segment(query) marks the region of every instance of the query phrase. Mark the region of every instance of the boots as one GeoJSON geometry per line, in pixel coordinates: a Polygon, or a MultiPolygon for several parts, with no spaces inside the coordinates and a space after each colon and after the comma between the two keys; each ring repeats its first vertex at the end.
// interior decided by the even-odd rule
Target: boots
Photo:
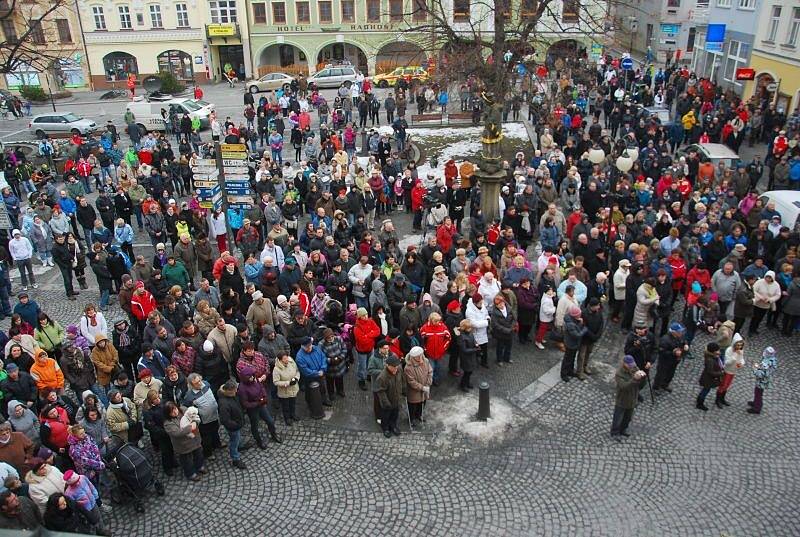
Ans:
{"type": "Polygon", "coordinates": [[[589,368],[590,361],[590,357],[588,356],[587,356],[583,365],[583,373],[588,376],[590,376],[594,373],[589,368]]]}
{"type": "Polygon", "coordinates": [[[278,435],[277,430],[273,428],[270,432],[270,436],[272,440],[279,444],[283,442],[282,438],[278,435]]]}
{"type": "Polygon", "coordinates": [[[704,411],[708,411],[708,407],[707,406],[706,407],[702,398],[698,396],[696,400],[696,408],[704,411]]]}
{"type": "Polygon", "coordinates": [[[81,279],[78,279],[79,285],[82,290],[84,290],[88,289],[88,286],[86,282],[85,278],[81,279]]]}
{"type": "Polygon", "coordinates": [[[715,400],[715,404],[719,409],[723,409],[724,407],[722,401],[724,397],[724,394],[721,394],[717,393],[716,396],[715,400]]]}
{"type": "Polygon", "coordinates": [[[726,398],[727,392],[725,392],[721,395],[720,400],[720,402],[725,406],[729,406],[732,404],[728,402],[727,403],[726,398]]]}

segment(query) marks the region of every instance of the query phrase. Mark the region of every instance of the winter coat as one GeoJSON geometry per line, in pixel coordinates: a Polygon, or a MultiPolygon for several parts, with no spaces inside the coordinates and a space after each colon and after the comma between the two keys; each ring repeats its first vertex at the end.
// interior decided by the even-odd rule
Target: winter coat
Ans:
{"type": "Polygon", "coordinates": [[[475,340],[474,334],[472,331],[467,333],[462,332],[457,339],[458,343],[458,349],[461,368],[464,372],[470,372],[474,371],[477,365],[477,354],[479,349],[475,340]]]}
{"type": "Polygon", "coordinates": [[[493,337],[497,340],[507,341],[513,338],[515,323],[516,325],[516,318],[510,306],[506,305],[505,310],[505,316],[498,306],[493,308],[492,307],[490,315],[491,327],[493,337]]]}
{"type": "Polygon", "coordinates": [[[197,432],[192,434],[190,425],[183,427],[180,426],[182,414],[174,418],[169,418],[164,421],[164,429],[169,436],[172,444],[174,453],[180,455],[191,453],[201,448],[201,435],[197,432]]]}
{"type": "Polygon", "coordinates": [[[579,348],[583,338],[588,332],[587,328],[580,323],[575,318],[570,315],[566,315],[564,321],[564,344],[567,349],[575,349],[579,348]]]}
{"type": "Polygon", "coordinates": [[[699,380],[699,384],[704,388],[711,388],[719,386],[723,372],[723,363],[721,359],[708,351],[704,351],[704,367],[699,380]]]}
{"type": "Polygon", "coordinates": [[[240,403],[235,391],[227,392],[222,387],[218,392],[219,420],[225,429],[230,432],[241,430],[245,422],[245,413],[240,403]]]}
{"type": "MultiPolygon", "coordinates": [[[[111,341],[108,341],[104,349],[97,345],[93,349],[91,355],[91,360],[94,365],[98,384],[104,386],[108,386],[111,382],[111,376],[115,369],[119,364],[119,354],[111,341]]],[[[96,341],[101,341],[106,338],[100,335],[96,341]]]]}
{"type": "Polygon", "coordinates": [[[474,337],[477,344],[482,345],[488,342],[488,329],[490,318],[488,310],[485,305],[480,309],[474,304],[472,300],[469,300],[465,312],[465,318],[469,320],[472,324],[474,337]]]}
{"type": "Polygon", "coordinates": [[[393,376],[385,367],[378,376],[375,382],[375,391],[381,408],[386,410],[399,408],[401,403],[404,390],[404,374],[399,369],[393,376]]]}
{"type": "Polygon", "coordinates": [[[69,455],[75,466],[75,470],[79,473],[92,479],[105,469],[105,465],[102,458],[98,447],[93,439],[90,435],[86,434],[82,440],[70,434],[68,437],[69,449],[69,455]]]}
{"type": "Polygon", "coordinates": [[[300,376],[295,361],[290,357],[288,363],[284,365],[280,360],[276,360],[275,365],[272,372],[273,382],[277,388],[279,398],[290,398],[295,397],[299,391],[299,380],[300,376]]]}
{"type": "Polygon", "coordinates": [[[255,409],[267,404],[267,394],[263,384],[255,380],[253,368],[247,367],[242,369],[241,380],[238,386],[237,392],[237,396],[242,406],[245,410],[255,409]]]}
{"type": "Polygon", "coordinates": [[[653,306],[659,298],[655,288],[647,284],[641,284],[636,292],[636,305],[634,311],[634,316],[633,320],[634,326],[639,323],[644,323],[648,326],[652,325],[653,319],[653,306]]]}
{"type": "Polygon", "coordinates": [[[381,335],[380,329],[372,318],[357,318],[353,331],[355,340],[355,348],[357,352],[364,354],[372,352],[374,348],[376,339],[381,335]]]}
{"type": "Polygon", "coordinates": [[[36,504],[43,513],[50,496],[56,493],[63,493],[66,485],[61,471],[54,466],[47,465],[47,472],[43,477],[30,470],[25,477],[25,482],[29,484],[28,495],[36,504]]]}
{"type": "Polygon", "coordinates": [[[38,441],[40,426],[39,421],[35,414],[29,409],[25,403],[15,399],[11,399],[7,406],[9,419],[14,431],[22,433],[32,441],[38,441]],[[15,415],[15,409],[20,405],[24,408],[23,414],[20,418],[15,415]]]}
{"type": "Polygon", "coordinates": [[[742,341],[743,339],[739,334],[735,334],[731,342],[731,345],[725,350],[723,368],[725,373],[732,375],[735,375],[745,364],[744,353],[741,351],[734,350],[734,346],[738,341],[742,341]]]}
{"type": "Polygon", "coordinates": [[[640,382],[633,377],[638,368],[628,369],[624,365],[620,365],[615,374],[616,393],[615,400],[615,405],[620,408],[627,409],[634,409],[638,404],[638,398],[640,382]]]}
{"type": "MultiPolygon", "coordinates": [[[[90,479],[92,477],[87,473],[79,470],[76,462],[76,469],[79,473],[78,480],[71,484],[67,485],[64,493],[66,497],[71,499],[83,510],[88,512],[95,508],[100,495],[90,479]]],[[[93,444],[92,440],[88,436],[83,439],[93,444]]],[[[99,458],[99,451],[97,455],[99,458]]]]}
{"type": "Polygon", "coordinates": [[[785,315],[800,316],[800,277],[794,279],[787,289],[787,295],[783,302],[783,312],[785,315]]]}
{"type": "Polygon", "coordinates": [[[428,359],[423,356],[421,363],[417,363],[412,357],[406,355],[405,362],[405,366],[402,372],[405,378],[407,401],[412,404],[424,402],[427,398],[422,388],[432,386],[433,369],[428,359]]]}
{"type": "Polygon", "coordinates": [[[181,402],[181,406],[187,407],[192,406],[197,407],[201,423],[205,424],[212,423],[218,420],[218,406],[214,395],[208,382],[204,380],[202,386],[198,391],[190,387],[181,402]]]}
{"type": "Polygon", "coordinates": [[[126,442],[128,441],[128,432],[130,423],[134,423],[139,421],[139,411],[135,404],[127,397],[123,397],[123,402],[118,405],[110,404],[106,414],[106,421],[109,431],[126,442]]]}
{"type": "MultiPolygon", "coordinates": [[[[399,314],[405,303],[416,299],[415,294],[408,284],[398,285],[397,281],[397,277],[395,277],[390,284],[387,293],[387,297],[392,314],[394,319],[399,319],[399,314]]],[[[404,277],[402,281],[406,281],[404,277]]]]}
{"type": "Polygon", "coordinates": [[[451,343],[451,333],[447,326],[444,322],[440,322],[433,324],[427,321],[421,328],[419,332],[424,342],[425,353],[428,359],[437,361],[444,357],[451,343]]]}
{"type": "Polygon", "coordinates": [[[736,293],[734,307],[734,317],[746,319],[747,318],[752,317],[755,297],[753,288],[745,282],[741,286],[736,293]]]}
{"type": "Polygon", "coordinates": [[[328,368],[327,375],[333,378],[342,378],[347,371],[347,359],[348,357],[347,348],[343,340],[339,337],[335,336],[331,342],[324,340],[320,343],[320,347],[326,356],[328,363],[328,368]]]}

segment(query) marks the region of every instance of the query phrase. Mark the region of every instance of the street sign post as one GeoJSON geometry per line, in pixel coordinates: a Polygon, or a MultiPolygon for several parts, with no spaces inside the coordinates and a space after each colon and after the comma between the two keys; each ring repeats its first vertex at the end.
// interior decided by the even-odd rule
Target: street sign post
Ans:
{"type": "Polygon", "coordinates": [[[634,62],[633,62],[632,58],[628,57],[626,57],[621,60],[620,64],[623,70],[629,71],[633,69],[634,62]]]}

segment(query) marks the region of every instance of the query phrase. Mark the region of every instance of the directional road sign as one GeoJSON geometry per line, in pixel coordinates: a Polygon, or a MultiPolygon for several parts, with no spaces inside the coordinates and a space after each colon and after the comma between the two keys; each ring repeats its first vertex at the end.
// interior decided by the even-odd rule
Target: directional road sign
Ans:
{"type": "Polygon", "coordinates": [[[633,69],[634,64],[632,59],[628,57],[624,58],[623,58],[620,64],[623,70],[624,70],[628,71],[633,69]]]}

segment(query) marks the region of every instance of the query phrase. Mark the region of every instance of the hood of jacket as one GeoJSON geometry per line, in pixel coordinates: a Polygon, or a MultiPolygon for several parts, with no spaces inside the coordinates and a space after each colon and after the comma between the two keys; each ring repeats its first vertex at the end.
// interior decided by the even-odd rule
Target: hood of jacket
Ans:
{"type": "Polygon", "coordinates": [[[377,294],[379,294],[383,292],[385,287],[384,283],[379,279],[376,279],[372,281],[371,286],[371,290],[377,294]]]}
{"type": "Polygon", "coordinates": [[[731,341],[731,347],[735,346],[736,343],[740,341],[743,341],[743,337],[738,333],[735,333],[731,341]]]}

